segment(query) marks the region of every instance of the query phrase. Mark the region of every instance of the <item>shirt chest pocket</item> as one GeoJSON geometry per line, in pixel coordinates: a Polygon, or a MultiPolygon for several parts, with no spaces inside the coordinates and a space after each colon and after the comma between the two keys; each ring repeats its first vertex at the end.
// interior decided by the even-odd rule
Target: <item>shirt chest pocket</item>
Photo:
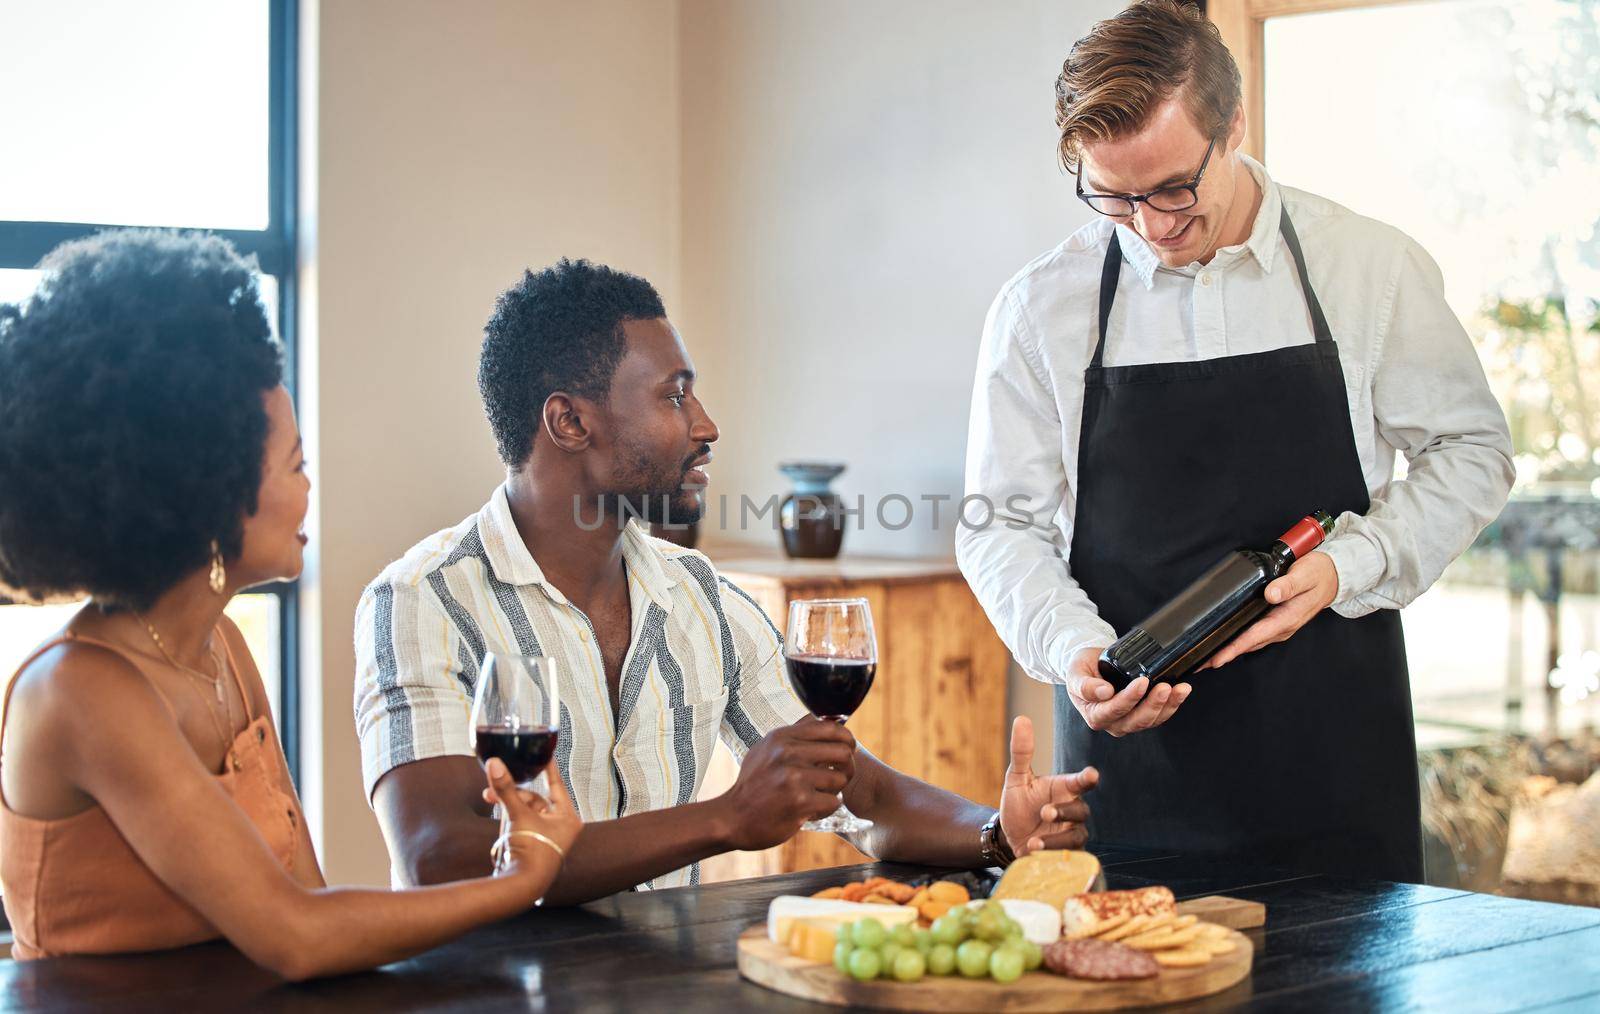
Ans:
{"type": "Polygon", "coordinates": [[[725,687],[712,695],[664,709],[660,712],[658,733],[660,745],[678,772],[680,802],[688,802],[695,798],[716,742],[729,695],[725,687]]]}

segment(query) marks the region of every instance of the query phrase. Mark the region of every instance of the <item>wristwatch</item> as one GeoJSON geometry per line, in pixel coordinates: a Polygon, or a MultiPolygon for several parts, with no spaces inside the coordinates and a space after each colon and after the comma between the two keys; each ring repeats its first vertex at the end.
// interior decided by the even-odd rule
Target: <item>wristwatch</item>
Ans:
{"type": "Polygon", "coordinates": [[[1015,856],[1000,826],[1000,814],[997,810],[993,817],[983,825],[980,831],[980,852],[985,865],[1005,868],[1014,861],[1015,856]]]}

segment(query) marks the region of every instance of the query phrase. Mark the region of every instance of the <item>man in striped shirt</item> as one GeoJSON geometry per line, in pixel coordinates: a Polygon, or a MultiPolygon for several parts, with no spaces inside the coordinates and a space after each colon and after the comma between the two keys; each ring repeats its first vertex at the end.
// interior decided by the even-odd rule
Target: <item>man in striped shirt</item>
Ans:
{"type": "Polygon", "coordinates": [[[767,848],[790,838],[803,821],[833,812],[841,792],[852,810],[875,824],[853,842],[876,857],[945,865],[979,865],[1035,848],[1080,845],[1086,808],[1078,797],[1096,781],[1093,770],[1038,779],[1031,773],[1032,731],[1019,719],[1000,814],[894,771],[857,747],[846,727],[809,716],[785,679],[781,636],[748,595],[716,574],[705,556],[652,538],[627,517],[683,523],[700,518],[716,427],[695,395],[693,366],[653,287],[642,279],[584,262],[563,261],[506,291],[485,331],[478,382],[508,477],[476,514],[418,544],[367,587],[357,611],[355,708],[366,790],[382,825],[398,881],[415,885],[485,875],[497,827],[480,795],[482,777],[470,743],[469,713],[480,660],[488,652],[554,657],[564,688],[556,765],[587,825],[548,898],[572,904],[622,889],[695,884],[699,860],[727,850],[767,848]],[[715,800],[695,801],[718,737],[742,760],[736,785],[715,800]]]}

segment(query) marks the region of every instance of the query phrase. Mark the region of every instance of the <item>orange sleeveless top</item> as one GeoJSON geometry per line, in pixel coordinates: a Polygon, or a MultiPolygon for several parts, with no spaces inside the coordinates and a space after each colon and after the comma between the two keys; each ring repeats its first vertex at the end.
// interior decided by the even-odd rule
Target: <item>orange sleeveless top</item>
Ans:
{"type": "MultiPolygon", "coordinates": [[[[188,904],[168,889],[134,852],[100,805],[65,818],[44,821],[15,814],[0,798],[0,882],[5,910],[14,934],[13,957],[22,960],[71,954],[103,954],[167,949],[215,939],[221,934],[188,904]]],[[[227,634],[219,629],[231,672],[250,720],[229,746],[218,783],[257,829],[283,867],[292,874],[300,809],[270,717],[252,715],[227,634]]],[[[66,641],[100,646],[121,655],[149,678],[145,660],[102,641],[69,633],[45,643],[20,666],[19,673],[42,653],[66,641]]],[[[172,710],[158,683],[150,682],[172,710]]],[[[15,677],[4,693],[8,705],[15,677]]]]}

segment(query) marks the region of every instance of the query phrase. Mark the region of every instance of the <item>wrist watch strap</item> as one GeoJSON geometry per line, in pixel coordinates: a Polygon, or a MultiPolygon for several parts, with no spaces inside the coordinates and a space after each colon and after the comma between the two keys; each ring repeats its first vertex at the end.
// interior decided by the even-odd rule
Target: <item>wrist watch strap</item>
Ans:
{"type": "Polygon", "coordinates": [[[980,831],[980,852],[984,862],[989,866],[1008,867],[1015,858],[1000,826],[1000,815],[998,810],[991,819],[983,825],[980,831]]]}

